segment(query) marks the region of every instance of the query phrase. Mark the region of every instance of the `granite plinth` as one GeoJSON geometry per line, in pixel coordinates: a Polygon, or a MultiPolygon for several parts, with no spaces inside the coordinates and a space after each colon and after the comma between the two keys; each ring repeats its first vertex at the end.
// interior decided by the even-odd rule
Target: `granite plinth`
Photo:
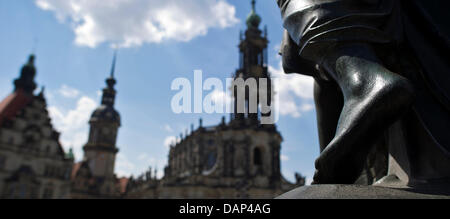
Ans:
{"type": "Polygon", "coordinates": [[[276,199],[450,199],[449,191],[442,191],[442,189],[435,189],[437,190],[430,189],[422,190],[389,188],[376,186],[347,185],[346,185],[316,185],[310,186],[300,187],[282,195],[276,199]]]}

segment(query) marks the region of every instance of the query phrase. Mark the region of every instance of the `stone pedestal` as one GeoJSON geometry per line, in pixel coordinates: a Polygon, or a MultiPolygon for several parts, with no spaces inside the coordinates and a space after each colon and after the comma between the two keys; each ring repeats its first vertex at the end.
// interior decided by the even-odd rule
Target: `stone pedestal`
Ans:
{"type": "Polygon", "coordinates": [[[415,189],[399,189],[374,186],[346,185],[316,185],[312,186],[300,187],[282,195],[276,199],[450,199],[450,192],[442,189],[431,189],[431,188],[419,190],[415,189]]]}

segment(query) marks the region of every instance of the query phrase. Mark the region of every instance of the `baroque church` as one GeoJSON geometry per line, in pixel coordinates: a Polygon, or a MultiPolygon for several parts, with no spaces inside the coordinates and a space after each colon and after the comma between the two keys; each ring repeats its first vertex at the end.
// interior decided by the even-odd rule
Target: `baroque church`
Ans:
{"type": "MultiPolygon", "coordinates": [[[[192,131],[178,142],[170,147],[168,165],[165,170],[163,179],[157,180],[151,175],[151,171],[135,180],[131,178],[128,183],[126,197],[131,198],[217,198],[221,199],[238,198],[273,198],[294,188],[305,184],[305,178],[297,174],[297,182],[293,184],[287,181],[281,174],[280,157],[281,143],[283,139],[275,125],[266,125],[261,123],[261,117],[271,115],[262,115],[260,111],[252,114],[249,108],[250,97],[249,93],[258,91],[246,90],[244,110],[238,110],[238,97],[234,95],[234,113],[228,123],[224,117],[219,125],[211,127],[204,127],[201,119],[199,128],[192,131]]],[[[267,63],[268,59],[267,50],[268,45],[267,28],[263,31],[259,29],[261,18],[255,11],[255,1],[252,1],[253,8],[246,21],[247,27],[245,34],[241,33],[239,46],[240,56],[239,68],[234,75],[234,79],[263,78],[267,79],[268,85],[266,92],[269,106],[270,105],[271,81],[267,63]]],[[[238,89],[234,85],[232,89],[238,89]]]]}
{"type": "MultiPolygon", "coordinates": [[[[296,183],[290,183],[281,174],[280,156],[282,137],[276,126],[263,124],[260,119],[268,114],[251,113],[248,103],[243,111],[235,109],[228,123],[224,117],[219,125],[211,127],[204,127],[201,118],[199,128],[191,127],[191,133],[181,137],[180,141],[171,146],[163,178],[159,179],[151,170],[136,178],[119,178],[114,174],[116,157],[119,150],[116,143],[121,122],[120,114],[115,108],[116,93],[115,86],[116,82],[115,75],[116,54],[114,58],[110,75],[107,79],[100,105],[92,114],[89,121],[90,128],[87,141],[83,148],[85,157],[79,162],[75,163],[72,151],[65,152],[59,140],[60,134],[52,126],[47,107],[43,88],[38,95],[34,95],[37,86],[35,82],[36,70],[34,63],[35,57],[31,55],[28,62],[22,67],[19,78],[14,81],[15,88],[13,93],[0,102],[0,198],[87,199],[147,198],[151,199],[172,198],[273,198],[294,188],[305,184],[305,178],[296,173],[296,183]]],[[[268,71],[267,38],[267,30],[260,30],[261,17],[255,12],[255,1],[252,1],[253,8],[246,22],[248,30],[240,34],[240,64],[233,77],[237,79],[268,79],[267,95],[272,92],[271,77],[268,71]]],[[[250,92],[260,92],[246,89],[245,102],[250,103],[250,92]]],[[[235,106],[238,106],[238,97],[234,96],[235,106]]],[[[269,106],[272,99],[268,96],[269,106]]]]}

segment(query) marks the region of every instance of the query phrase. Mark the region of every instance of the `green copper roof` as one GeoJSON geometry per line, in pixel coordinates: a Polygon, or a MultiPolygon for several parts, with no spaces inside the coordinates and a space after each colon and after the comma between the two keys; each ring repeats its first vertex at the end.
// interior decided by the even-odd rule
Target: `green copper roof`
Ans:
{"type": "Polygon", "coordinates": [[[251,27],[258,28],[261,21],[262,20],[260,16],[256,13],[255,6],[256,3],[255,0],[252,0],[252,10],[247,18],[246,23],[248,27],[251,27]]]}

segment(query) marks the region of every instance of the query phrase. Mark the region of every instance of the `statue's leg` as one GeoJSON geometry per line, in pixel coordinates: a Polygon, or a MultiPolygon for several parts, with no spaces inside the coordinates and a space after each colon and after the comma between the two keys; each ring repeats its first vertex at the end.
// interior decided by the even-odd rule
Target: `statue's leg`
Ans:
{"type": "Polygon", "coordinates": [[[314,178],[314,183],[321,184],[352,184],[360,174],[374,140],[387,128],[400,117],[405,110],[411,106],[414,98],[412,86],[407,79],[386,69],[378,59],[370,46],[363,44],[352,44],[333,49],[325,59],[322,66],[338,84],[344,96],[344,105],[340,117],[335,137],[322,153],[316,162],[316,174],[314,178]]]}
{"type": "Polygon", "coordinates": [[[336,134],[336,129],[343,106],[343,98],[342,93],[337,85],[334,81],[327,81],[316,78],[314,88],[314,96],[316,108],[318,129],[320,146],[321,153],[328,145],[333,139],[336,134]]]}

